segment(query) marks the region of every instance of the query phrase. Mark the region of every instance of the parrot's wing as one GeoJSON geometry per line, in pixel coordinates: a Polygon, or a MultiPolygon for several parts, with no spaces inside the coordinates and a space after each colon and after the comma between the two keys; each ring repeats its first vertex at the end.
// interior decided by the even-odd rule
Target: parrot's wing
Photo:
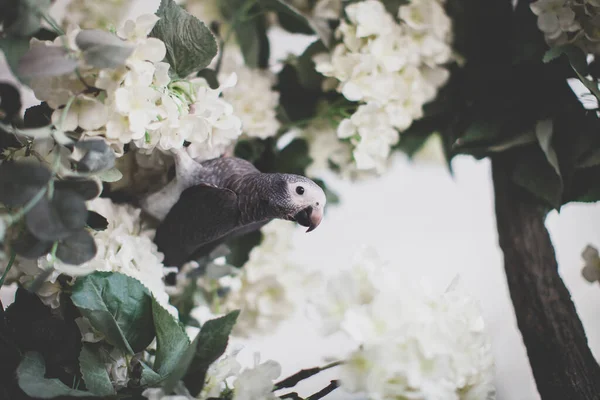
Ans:
{"type": "Polygon", "coordinates": [[[237,195],[231,190],[204,184],[200,184],[184,190],[177,203],[173,206],[157,229],[155,239],[159,251],[163,252],[165,256],[164,262],[165,266],[180,266],[188,260],[195,250],[226,235],[237,227],[239,216],[239,210],[237,206],[237,195]]]}
{"type": "Polygon", "coordinates": [[[203,256],[210,254],[216,247],[230,239],[247,234],[254,231],[258,230],[271,220],[265,220],[235,228],[225,236],[219,238],[213,241],[207,243],[195,249],[191,259],[197,259],[203,256]]]}

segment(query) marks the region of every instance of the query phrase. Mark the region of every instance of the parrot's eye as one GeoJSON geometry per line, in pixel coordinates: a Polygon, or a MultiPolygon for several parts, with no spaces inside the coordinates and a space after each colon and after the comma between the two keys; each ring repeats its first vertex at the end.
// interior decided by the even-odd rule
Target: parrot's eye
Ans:
{"type": "Polygon", "coordinates": [[[297,194],[302,195],[304,194],[305,190],[302,186],[298,186],[297,188],[296,186],[296,190],[297,194]]]}

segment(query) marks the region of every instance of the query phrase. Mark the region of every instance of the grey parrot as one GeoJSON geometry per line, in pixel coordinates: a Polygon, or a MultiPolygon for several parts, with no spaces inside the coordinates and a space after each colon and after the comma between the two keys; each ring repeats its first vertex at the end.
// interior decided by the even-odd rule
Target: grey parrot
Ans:
{"type": "Polygon", "coordinates": [[[314,230],[321,222],[326,201],[326,196],[322,189],[310,179],[299,175],[275,173],[262,173],[249,162],[236,157],[223,157],[200,162],[194,160],[182,149],[175,152],[176,176],[165,188],[142,199],[140,203],[143,209],[160,221],[154,241],[164,256],[164,265],[179,267],[188,260],[207,254],[226,239],[259,229],[273,219],[282,219],[296,222],[308,228],[307,232],[314,230]]]}

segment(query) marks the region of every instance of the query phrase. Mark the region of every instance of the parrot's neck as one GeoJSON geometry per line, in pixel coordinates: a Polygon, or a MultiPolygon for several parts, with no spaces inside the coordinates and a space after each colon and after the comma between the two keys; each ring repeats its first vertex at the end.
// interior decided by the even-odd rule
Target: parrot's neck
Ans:
{"type": "Polygon", "coordinates": [[[287,184],[280,174],[257,173],[247,175],[239,179],[234,190],[238,196],[238,206],[240,210],[240,223],[245,224],[266,221],[276,218],[280,218],[284,217],[287,211],[285,207],[287,200],[285,195],[287,188],[287,184]]]}

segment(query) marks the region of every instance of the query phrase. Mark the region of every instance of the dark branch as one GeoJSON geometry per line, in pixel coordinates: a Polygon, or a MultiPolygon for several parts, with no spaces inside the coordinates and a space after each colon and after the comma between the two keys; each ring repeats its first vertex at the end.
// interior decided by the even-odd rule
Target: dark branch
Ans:
{"type": "Polygon", "coordinates": [[[280,399],[284,399],[301,400],[305,400],[300,397],[297,392],[290,392],[279,397],[280,399]]]}
{"type": "Polygon", "coordinates": [[[339,387],[339,382],[336,380],[332,380],[329,385],[320,391],[306,398],[306,400],[319,400],[339,387]]]}
{"type": "Polygon", "coordinates": [[[308,378],[313,376],[323,371],[334,367],[343,363],[341,361],[337,361],[326,365],[322,367],[316,367],[302,370],[279,382],[274,385],[274,391],[284,388],[289,388],[293,387],[301,381],[308,378]]]}
{"type": "Polygon", "coordinates": [[[505,270],[518,325],[522,335],[539,393],[544,400],[553,399],[586,400],[598,399],[600,391],[600,368],[589,349],[585,332],[569,293],[559,274],[554,249],[544,223],[546,213],[535,199],[512,181],[513,164],[511,158],[499,156],[492,160],[495,195],[495,205],[500,246],[504,253],[505,270]]]}

